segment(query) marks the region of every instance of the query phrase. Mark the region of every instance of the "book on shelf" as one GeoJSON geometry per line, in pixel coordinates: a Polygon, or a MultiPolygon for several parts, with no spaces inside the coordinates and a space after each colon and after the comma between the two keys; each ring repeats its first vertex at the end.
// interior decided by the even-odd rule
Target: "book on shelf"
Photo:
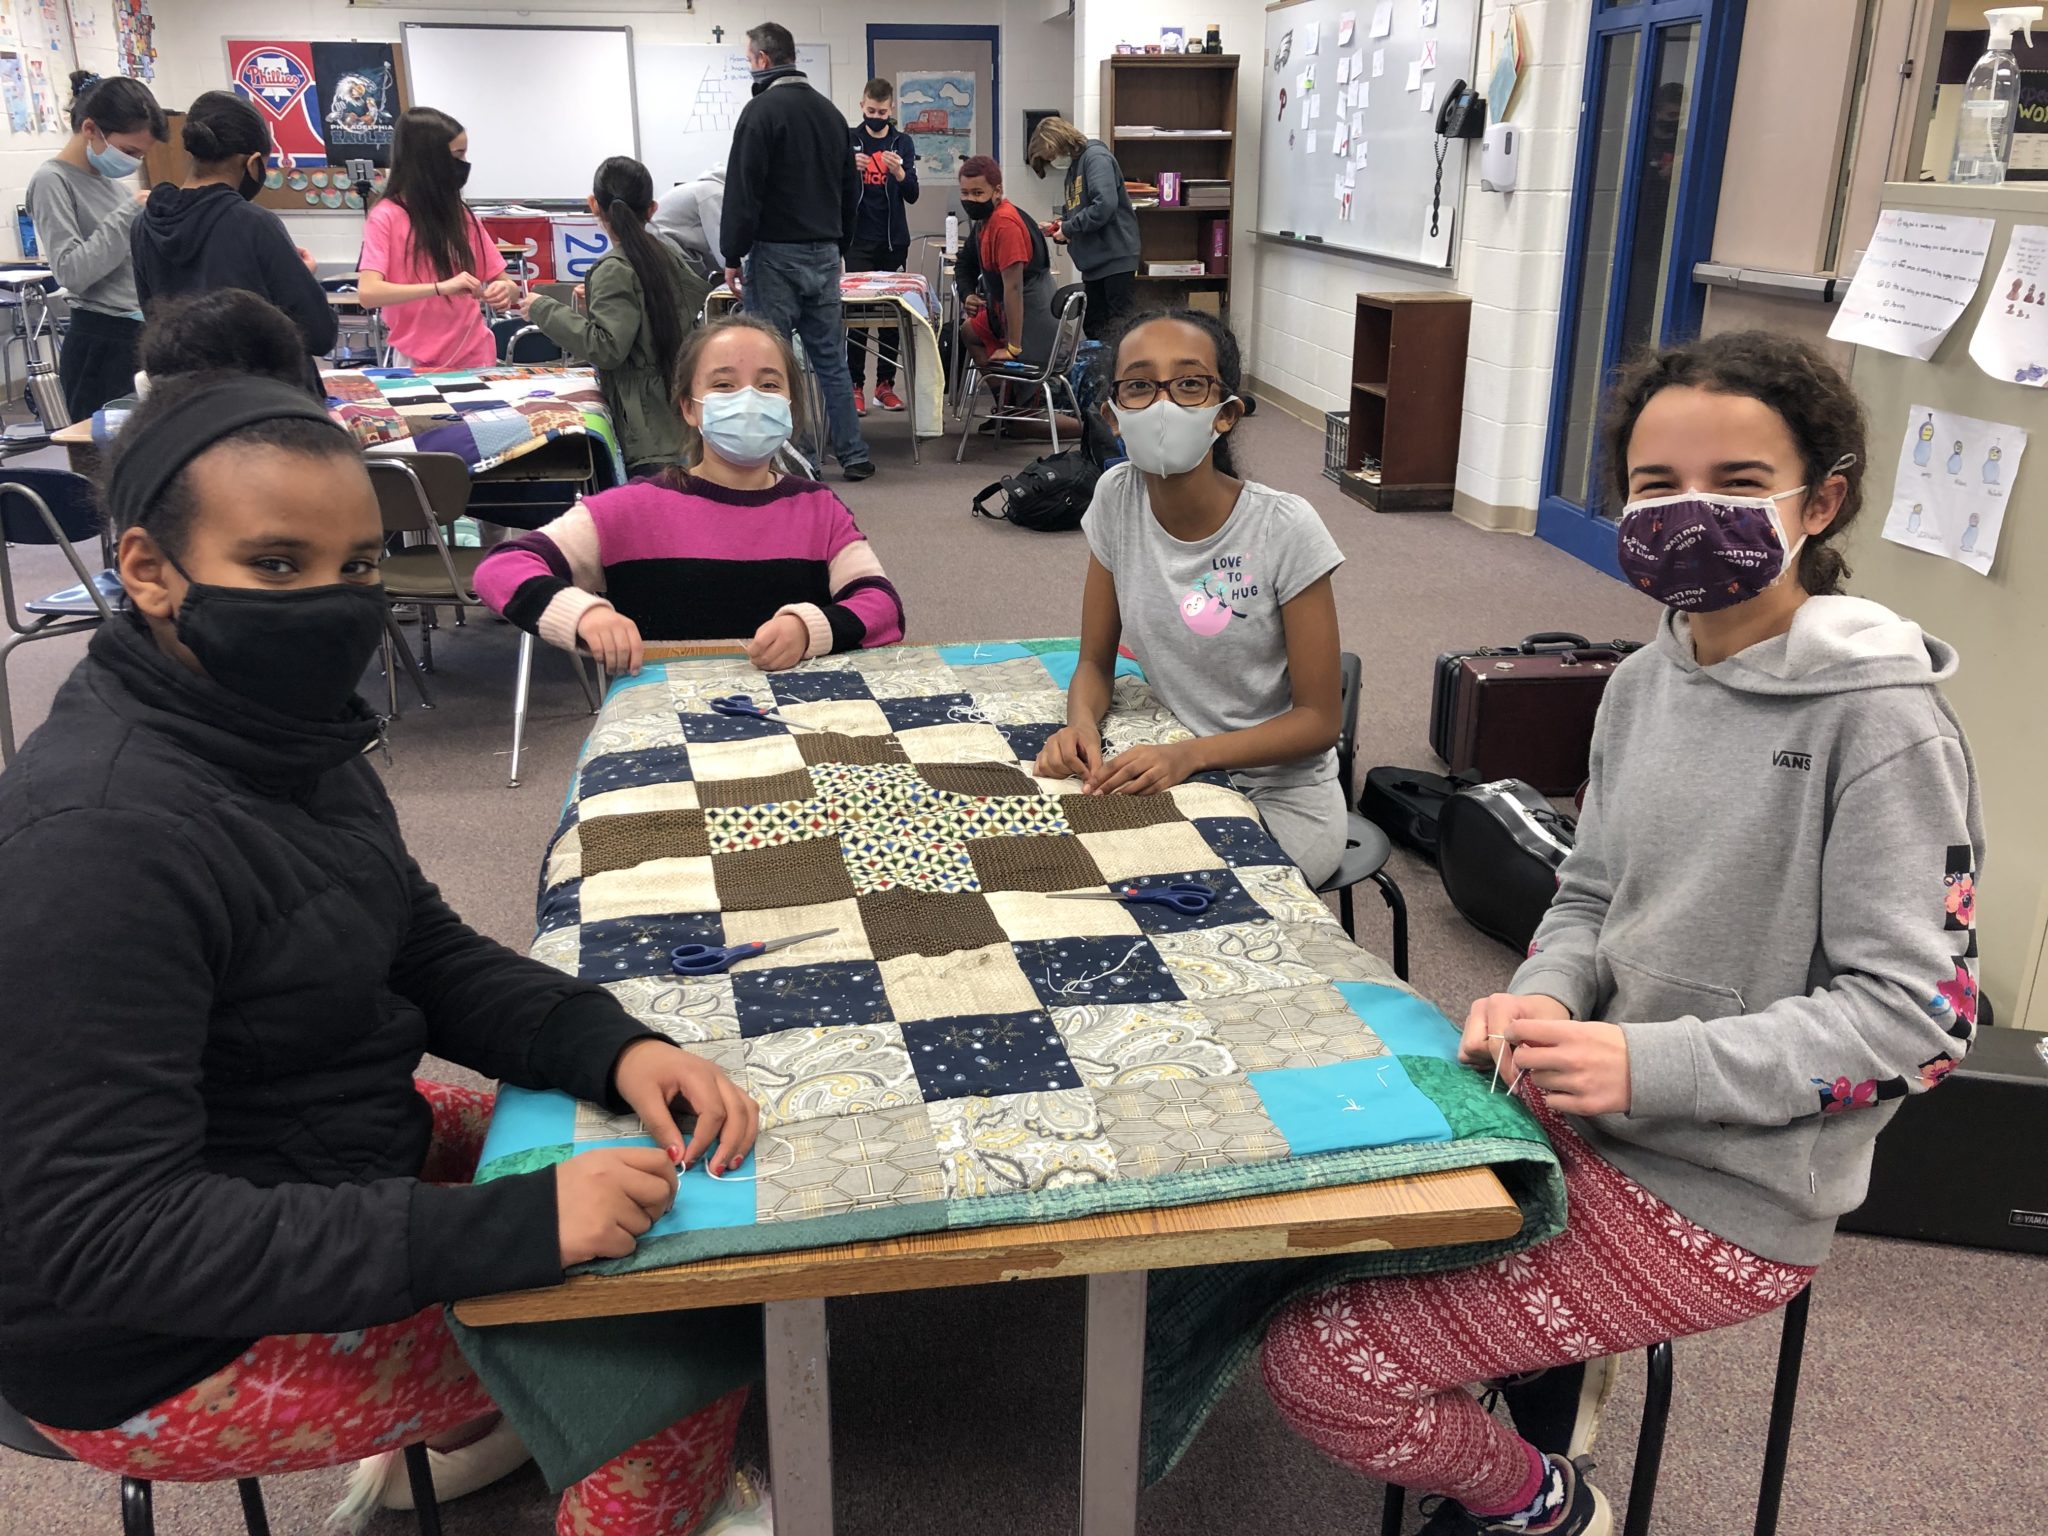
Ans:
{"type": "Polygon", "coordinates": [[[1145,263],[1145,275],[1149,277],[1197,277],[1206,275],[1204,262],[1200,260],[1152,260],[1145,263]]]}

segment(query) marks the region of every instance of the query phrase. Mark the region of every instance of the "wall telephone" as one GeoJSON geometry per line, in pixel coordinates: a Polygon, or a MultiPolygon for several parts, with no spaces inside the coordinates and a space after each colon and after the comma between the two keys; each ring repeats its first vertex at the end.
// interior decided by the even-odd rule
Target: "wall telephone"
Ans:
{"type": "Polygon", "coordinates": [[[1440,212],[1443,163],[1452,140],[1480,138],[1485,129],[1486,103],[1465,79],[1457,79],[1450,87],[1438,112],[1435,127],[1437,138],[1435,173],[1428,235],[1433,239],[1440,235],[1440,212]]]}

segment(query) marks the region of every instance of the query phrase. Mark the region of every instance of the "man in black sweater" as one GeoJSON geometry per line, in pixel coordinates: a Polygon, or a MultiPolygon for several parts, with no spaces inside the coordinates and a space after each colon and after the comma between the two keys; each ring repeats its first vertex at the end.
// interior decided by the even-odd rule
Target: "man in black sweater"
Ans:
{"type": "Polygon", "coordinates": [[[795,67],[795,45],[788,28],[766,21],[748,32],[748,61],[754,77],[753,98],[738,118],[728,161],[720,240],[726,262],[726,279],[748,310],[801,340],[824,397],[831,450],[847,480],[867,480],[875,471],[858,426],[846,357],[840,291],[843,258],[853,238],[860,185],[845,118],[795,67]]]}

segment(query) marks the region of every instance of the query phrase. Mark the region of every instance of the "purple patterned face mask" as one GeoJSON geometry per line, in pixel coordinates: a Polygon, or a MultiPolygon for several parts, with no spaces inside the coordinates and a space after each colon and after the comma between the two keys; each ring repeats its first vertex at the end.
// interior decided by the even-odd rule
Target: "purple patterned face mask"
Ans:
{"type": "Polygon", "coordinates": [[[1618,563],[1629,582],[1668,607],[1689,612],[1715,611],[1742,603],[1764,592],[1788,569],[1805,537],[1789,547],[1776,502],[1805,492],[1804,486],[1765,497],[1730,496],[1691,492],[1630,502],[1623,510],[1618,529],[1618,563]]]}

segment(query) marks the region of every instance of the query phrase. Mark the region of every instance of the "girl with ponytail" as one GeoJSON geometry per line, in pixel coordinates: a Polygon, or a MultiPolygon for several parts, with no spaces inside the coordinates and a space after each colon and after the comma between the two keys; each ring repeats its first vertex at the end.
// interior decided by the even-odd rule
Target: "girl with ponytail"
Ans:
{"type": "Polygon", "coordinates": [[[588,205],[610,235],[612,249],[591,268],[584,287],[586,303],[583,313],[543,294],[530,297],[525,312],[529,320],[558,344],[595,367],[631,471],[640,476],[682,462],[683,428],[670,385],[684,338],[695,324],[710,289],[702,277],[685,265],[675,248],[648,227],[655,206],[650,172],[639,160],[617,155],[599,165],[588,205]]]}

